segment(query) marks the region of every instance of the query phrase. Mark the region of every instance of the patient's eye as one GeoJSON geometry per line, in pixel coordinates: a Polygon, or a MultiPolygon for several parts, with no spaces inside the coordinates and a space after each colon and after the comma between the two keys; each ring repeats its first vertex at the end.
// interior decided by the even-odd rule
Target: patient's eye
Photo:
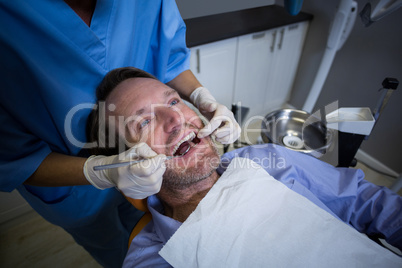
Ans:
{"type": "Polygon", "coordinates": [[[145,127],[149,124],[151,120],[150,119],[146,119],[142,121],[142,123],[141,121],[139,125],[140,129],[144,128],[145,127]]]}
{"type": "Polygon", "coordinates": [[[173,106],[179,103],[179,100],[177,99],[175,99],[170,102],[170,106],[173,106]]]}

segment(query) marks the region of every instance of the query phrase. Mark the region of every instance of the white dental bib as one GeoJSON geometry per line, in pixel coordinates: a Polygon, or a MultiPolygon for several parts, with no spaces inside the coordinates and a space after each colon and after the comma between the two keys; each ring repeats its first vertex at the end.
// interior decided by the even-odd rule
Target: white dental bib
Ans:
{"type": "Polygon", "coordinates": [[[279,267],[402,267],[402,259],[374,242],[354,229],[320,208],[304,197],[294,192],[268,174],[262,167],[248,159],[242,158],[235,158],[224,173],[196,209],[169,240],[159,253],[166,261],[174,267],[279,267]]]}

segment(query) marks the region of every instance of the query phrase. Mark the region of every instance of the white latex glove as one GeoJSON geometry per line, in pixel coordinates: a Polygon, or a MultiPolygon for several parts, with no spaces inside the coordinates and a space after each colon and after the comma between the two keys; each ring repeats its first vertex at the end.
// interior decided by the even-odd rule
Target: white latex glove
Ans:
{"type": "Polygon", "coordinates": [[[205,137],[211,134],[216,130],[214,134],[217,141],[223,144],[229,144],[234,142],[240,137],[241,129],[239,125],[236,121],[233,114],[225,105],[219,104],[211,94],[207,88],[203,87],[199,87],[193,91],[190,97],[191,102],[198,108],[200,112],[210,120],[208,124],[204,128],[200,130],[197,136],[201,138],[205,137]]]}
{"type": "Polygon", "coordinates": [[[87,180],[98,189],[104,189],[114,187],[116,187],[127,196],[136,199],[143,199],[160,191],[162,181],[162,177],[166,169],[165,163],[166,156],[162,154],[158,155],[145,143],[140,143],[119,155],[107,156],[92,156],[88,158],[84,166],[84,174],[87,180]],[[131,161],[139,158],[147,158],[147,160],[139,163],[117,168],[98,170],[97,171],[93,170],[94,166],[118,163],[121,162],[131,161]]]}

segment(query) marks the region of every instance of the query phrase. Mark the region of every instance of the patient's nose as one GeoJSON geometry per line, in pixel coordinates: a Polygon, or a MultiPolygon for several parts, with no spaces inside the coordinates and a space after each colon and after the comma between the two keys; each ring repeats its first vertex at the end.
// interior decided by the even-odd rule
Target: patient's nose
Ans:
{"type": "Polygon", "coordinates": [[[172,108],[173,107],[167,107],[163,109],[162,108],[160,117],[163,119],[163,127],[165,132],[169,133],[176,130],[182,126],[184,122],[184,116],[181,112],[180,110],[172,108]]]}

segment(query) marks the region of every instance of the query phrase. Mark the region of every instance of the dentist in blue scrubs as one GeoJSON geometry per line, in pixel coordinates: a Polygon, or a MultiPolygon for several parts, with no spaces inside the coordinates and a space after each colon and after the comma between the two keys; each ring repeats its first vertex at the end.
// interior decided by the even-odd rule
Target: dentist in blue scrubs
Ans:
{"type": "Polygon", "coordinates": [[[38,213],[50,222],[62,227],[104,267],[121,267],[127,248],[129,234],[141,213],[129,204],[122,194],[137,199],[144,198],[159,191],[164,171],[163,161],[150,161],[150,165],[133,165],[129,167],[95,172],[93,166],[129,160],[132,153],[147,158],[159,158],[164,161],[165,155],[157,155],[146,144],[137,144],[127,151],[111,157],[86,155],[85,148],[102,145],[86,143],[85,127],[87,118],[95,102],[95,89],[107,72],[118,67],[133,66],[147,71],[176,90],[186,99],[194,104],[210,121],[198,135],[202,137],[213,133],[218,141],[231,144],[239,137],[240,129],[231,112],[224,106],[216,102],[207,89],[200,84],[189,69],[189,51],[185,43],[185,26],[174,0],[96,0],[0,0],[0,74],[1,78],[0,101],[0,190],[9,192],[16,189],[38,213]]]}

